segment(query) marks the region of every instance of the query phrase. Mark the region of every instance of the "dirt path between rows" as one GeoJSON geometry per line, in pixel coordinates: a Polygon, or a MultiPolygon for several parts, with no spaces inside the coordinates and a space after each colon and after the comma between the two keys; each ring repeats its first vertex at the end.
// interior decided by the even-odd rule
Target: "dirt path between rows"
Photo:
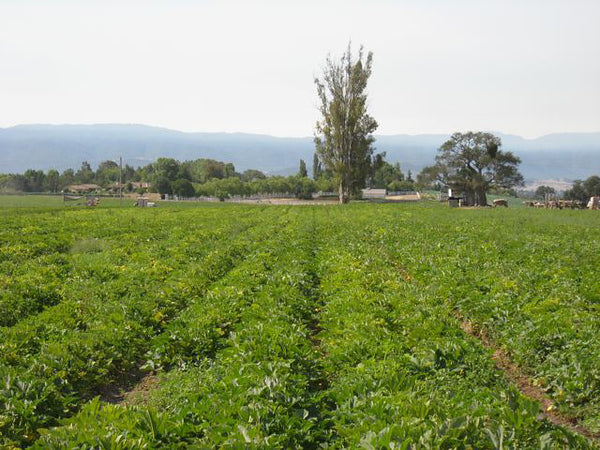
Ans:
{"type": "MultiPolygon", "coordinates": [[[[322,330],[319,318],[324,306],[324,300],[321,295],[320,290],[321,281],[315,266],[317,250],[317,232],[316,223],[315,210],[313,207],[312,214],[311,247],[310,251],[309,272],[308,274],[311,281],[311,287],[308,295],[311,301],[311,307],[314,308],[307,323],[310,341],[313,347],[319,356],[319,360],[327,356],[322,344],[319,336],[322,330]]],[[[323,391],[329,388],[329,379],[325,375],[320,360],[314,370],[320,375],[310,387],[311,392],[323,391]]]]}
{"type": "Polygon", "coordinates": [[[120,403],[122,405],[143,405],[147,404],[151,393],[159,388],[159,377],[154,374],[149,374],[144,377],[129,391],[123,393],[120,403]]]}
{"type": "Polygon", "coordinates": [[[116,382],[102,386],[98,389],[98,393],[102,401],[112,404],[131,405],[136,405],[145,404],[149,393],[158,388],[159,380],[158,376],[154,373],[145,372],[136,367],[130,371],[121,375],[116,382]]]}
{"type": "Polygon", "coordinates": [[[485,348],[493,351],[492,358],[496,365],[496,367],[502,371],[510,381],[514,383],[522,394],[528,398],[539,402],[542,407],[541,416],[555,425],[564,427],[572,432],[580,434],[596,442],[600,439],[600,434],[592,431],[578,424],[576,420],[558,412],[551,398],[542,390],[538,387],[534,386],[529,376],[518,366],[512,362],[507,352],[494,344],[489,338],[486,332],[470,321],[458,315],[455,317],[460,321],[460,325],[463,331],[468,334],[477,338],[485,348]]]}

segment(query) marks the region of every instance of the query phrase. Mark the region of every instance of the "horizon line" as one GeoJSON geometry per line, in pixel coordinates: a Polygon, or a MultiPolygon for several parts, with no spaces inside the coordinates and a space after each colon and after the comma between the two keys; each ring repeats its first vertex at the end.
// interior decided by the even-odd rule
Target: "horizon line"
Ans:
{"type": "MultiPolygon", "coordinates": [[[[88,123],[82,122],[80,123],[22,123],[6,126],[0,126],[0,130],[7,130],[12,128],[42,126],[55,127],[78,126],[135,126],[159,129],[186,134],[216,134],[243,135],[262,136],[285,139],[287,138],[296,139],[314,138],[312,135],[288,135],[270,134],[262,132],[232,131],[189,131],[158,125],[150,125],[142,123],[130,122],[100,122],[88,123]]],[[[478,130],[494,134],[496,133],[508,136],[515,136],[525,140],[535,140],[543,137],[555,135],[582,134],[600,134],[600,131],[561,131],[537,135],[534,137],[528,137],[513,133],[509,133],[496,130],[478,130]]],[[[402,133],[403,132],[379,134],[374,133],[373,136],[384,136],[388,137],[399,136],[409,136],[413,137],[424,136],[449,136],[457,132],[467,132],[475,130],[460,130],[462,131],[444,132],[402,133]]]]}

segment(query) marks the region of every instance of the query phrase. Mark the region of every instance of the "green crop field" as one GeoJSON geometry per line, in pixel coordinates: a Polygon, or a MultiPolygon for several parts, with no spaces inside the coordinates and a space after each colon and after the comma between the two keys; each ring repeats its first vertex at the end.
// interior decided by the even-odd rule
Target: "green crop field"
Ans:
{"type": "Polygon", "coordinates": [[[95,208],[64,207],[61,202],[13,198],[0,202],[0,448],[209,448],[490,448],[596,448],[600,431],[600,215],[595,211],[507,209],[451,209],[437,203],[310,206],[273,206],[218,204],[159,204],[158,208],[138,209],[106,202],[95,208]]]}

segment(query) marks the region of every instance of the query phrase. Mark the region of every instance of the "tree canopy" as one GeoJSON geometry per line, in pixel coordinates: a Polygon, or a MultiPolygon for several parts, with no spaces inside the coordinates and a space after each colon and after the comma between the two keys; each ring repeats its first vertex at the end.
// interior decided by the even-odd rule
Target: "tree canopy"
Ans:
{"type": "Polygon", "coordinates": [[[308,173],[305,161],[301,159],[300,161],[299,170],[298,174],[300,178],[308,177],[308,173]]]}
{"type": "Polygon", "coordinates": [[[600,176],[593,175],[584,180],[575,180],[571,189],[565,191],[564,196],[566,199],[577,200],[584,202],[588,201],[590,197],[600,195],[600,176]]]}
{"type": "Polygon", "coordinates": [[[194,187],[190,181],[182,178],[175,181],[171,183],[171,187],[174,194],[178,195],[180,197],[195,197],[195,191],[194,187]]]}
{"type": "Polygon", "coordinates": [[[469,132],[465,133],[455,133],[439,148],[435,165],[424,168],[419,177],[420,181],[438,181],[464,196],[467,205],[483,206],[487,205],[487,192],[491,189],[507,189],[523,184],[524,179],[518,170],[520,159],[511,152],[501,150],[501,139],[490,133],[482,132],[469,132]]]}
{"type": "Polygon", "coordinates": [[[383,159],[386,157],[385,151],[374,156],[371,169],[371,174],[369,184],[371,188],[386,188],[390,190],[397,190],[392,188],[392,183],[397,188],[398,182],[403,182],[405,178],[399,163],[393,165],[383,159]]]}
{"type": "Polygon", "coordinates": [[[556,192],[554,188],[549,186],[541,185],[539,186],[538,186],[535,192],[535,197],[544,200],[548,194],[556,194],[556,192]]]}

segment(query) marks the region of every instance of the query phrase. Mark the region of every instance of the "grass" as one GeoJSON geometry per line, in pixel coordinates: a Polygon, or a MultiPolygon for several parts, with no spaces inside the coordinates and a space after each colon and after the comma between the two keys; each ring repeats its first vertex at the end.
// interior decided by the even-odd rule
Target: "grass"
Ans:
{"type": "MultiPolygon", "coordinates": [[[[62,195],[29,195],[17,194],[13,195],[5,194],[0,194],[0,208],[54,208],[77,209],[85,209],[85,197],[82,201],[64,202],[62,195]]],[[[119,198],[101,197],[100,203],[97,207],[102,208],[129,207],[133,206],[133,199],[123,198],[122,206],[119,198]]]]}

